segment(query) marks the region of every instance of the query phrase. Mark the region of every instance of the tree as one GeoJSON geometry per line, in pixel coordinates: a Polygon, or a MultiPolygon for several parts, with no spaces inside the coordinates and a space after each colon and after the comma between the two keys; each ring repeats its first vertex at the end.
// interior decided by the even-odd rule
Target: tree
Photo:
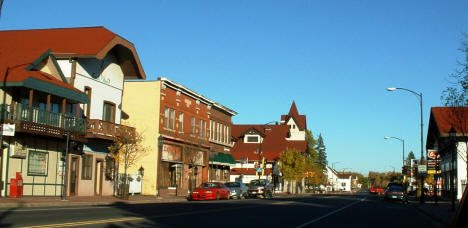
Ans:
{"type": "MultiPolygon", "coordinates": [[[[280,164],[279,168],[283,175],[283,179],[284,179],[293,183],[296,184],[304,178],[306,174],[306,156],[297,149],[291,149],[287,148],[280,156],[279,160],[280,164]]],[[[289,190],[291,186],[289,184],[288,188],[289,190]]]]}
{"type": "Polygon", "coordinates": [[[318,161],[317,142],[314,138],[312,133],[309,129],[306,132],[306,138],[308,145],[308,151],[306,161],[306,172],[307,184],[311,184],[315,186],[326,183],[326,176],[324,172],[324,168],[318,161]]]}
{"type": "Polygon", "coordinates": [[[459,67],[456,72],[451,74],[450,77],[453,81],[450,82],[452,85],[448,87],[444,90],[442,94],[441,99],[445,106],[454,107],[468,106],[468,34],[464,34],[465,39],[462,43],[460,50],[464,55],[465,59],[464,62],[458,62],[459,67]]]}
{"type": "MultiPolygon", "coordinates": [[[[451,107],[450,112],[450,118],[453,123],[451,124],[458,130],[457,135],[461,135],[463,137],[468,137],[468,132],[465,130],[468,129],[468,112],[466,108],[468,105],[468,34],[464,34],[464,39],[462,42],[462,46],[460,49],[464,56],[464,62],[457,61],[458,69],[449,76],[453,80],[450,82],[451,86],[448,86],[442,93],[441,100],[444,105],[448,107],[451,107]]],[[[463,152],[457,149],[458,157],[463,158],[467,165],[466,171],[468,176],[468,151],[463,152]]],[[[468,148],[468,141],[464,141],[465,148],[468,148]]]]}
{"type": "Polygon", "coordinates": [[[124,178],[123,186],[124,190],[121,196],[126,199],[128,199],[128,169],[133,166],[138,159],[146,153],[146,148],[142,144],[143,137],[133,128],[120,126],[117,130],[116,135],[114,142],[108,147],[111,156],[114,160],[118,162],[120,166],[124,168],[124,173],[123,180],[124,178]]]}
{"type": "Polygon", "coordinates": [[[328,165],[326,152],[326,148],[324,144],[323,139],[320,133],[319,136],[317,140],[317,144],[316,149],[318,154],[317,161],[322,167],[323,170],[326,170],[326,166],[328,165]]]}
{"type": "Polygon", "coordinates": [[[415,159],[415,155],[414,155],[413,151],[410,151],[408,154],[406,159],[405,160],[405,164],[410,165],[411,165],[411,160],[414,159],[415,159]]]}

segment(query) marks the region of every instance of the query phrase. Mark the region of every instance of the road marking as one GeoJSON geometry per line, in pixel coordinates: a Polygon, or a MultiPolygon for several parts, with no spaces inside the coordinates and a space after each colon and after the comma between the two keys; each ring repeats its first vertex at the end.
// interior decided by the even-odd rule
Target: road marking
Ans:
{"type": "Polygon", "coordinates": [[[27,226],[23,228],[37,228],[60,227],[80,226],[96,224],[110,223],[114,223],[132,221],[148,219],[161,218],[177,216],[186,215],[190,215],[207,213],[225,211],[243,209],[249,208],[260,207],[264,205],[251,205],[249,206],[244,206],[232,208],[214,209],[200,211],[180,212],[181,213],[167,214],[144,217],[128,217],[111,219],[95,220],[86,221],[78,222],[73,222],[63,223],[51,224],[32,226],[27,226]]]}
{"type": "Polygon", "coordinates": [[[98,220],[88,221],[78,222],[74,222],[55,224],[43,225],[33,226],[29,226],[23,228],[39,228],[58,227],[62,227],[79,226],[108,223],[120,222],[124,222],[142,220],[146,218],[138,217],[127,217],[123,218],[110,219],[98,220]]]}
{"type": "MultiPolygon", "coordinates": [[[[48,208],[30,209],[24,209],[12,210],[15,212],[24,212],[41,211],[46,211],[63,210],[82,210],[93,209],[97,209],[112,208],[108,206],[98,206],[96,207],[83,207],[71,208],[73,207],[67,208],[48,208]]],[[[8,211],[6,210],[0,210],[1,211],[8,211]]]]}
{"type": "Polygon", "coordinates": [[[361,202],[365,200],[367,197],[366,198],[362,198],[361,200],[354,202],[343,207],[328,213],[322,216],[305,223],[296,227],[297,228],[301,228],[307,226],[316,222],[322,220],[322,219],[334,214],[341,211],[345,209],[361,202]]]}

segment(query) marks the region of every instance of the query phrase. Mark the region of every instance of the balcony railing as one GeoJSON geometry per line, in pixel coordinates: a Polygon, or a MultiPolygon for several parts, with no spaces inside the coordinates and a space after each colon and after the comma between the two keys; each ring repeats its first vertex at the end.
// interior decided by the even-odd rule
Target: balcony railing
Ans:
{"type": "Polygon", "coordinates": [[[113,140],[119,133],[119,129],[124,129],[122,130],[130,131],[135,130],[134,128],[127,126],[101,120],[97,119],[90,119],[88,123],[88,132],[86,136],[88,138],[100,138],[104,139],[113,140]]]}
{"type": "Polygon", "coordinates": [[[10,105],[12,104],[0,104],[0,119],[4,121],[17,124],[17,131],[23,131],[33,133],[39,133],[56,136],[62,136],[66,134],[66,131],[74,132],[80,134],[85,134],[87,130],[87,120],[82,118],[76,118],[75,116],[64,114],[51,112],[26,105],[20,104],[10,105]]]}

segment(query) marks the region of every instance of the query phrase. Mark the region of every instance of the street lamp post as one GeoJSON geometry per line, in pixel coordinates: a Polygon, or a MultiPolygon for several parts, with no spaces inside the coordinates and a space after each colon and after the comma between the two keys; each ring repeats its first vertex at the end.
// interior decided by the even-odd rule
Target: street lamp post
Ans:
{"type": "MultiPolygon", "coordinates": [[[[399,88],[391,87],[386,89],[389,91],[402,90],[404,90],[414,94],[415,95],[419,98],[420,106],[420,137],[421,149],[420,147],[421,157],[420,162],[422,165],[423,157],[424,159],[423,152],[423,115],[422,104],[423,102],[422,93],[418,93],[409,89],[403,88],[399,88]]],[[[420,190],[421,192],[420,203],[424,203],[424,180],[423,175],[420,175],[420,190]]]]}
{"type": "MultiPolygon", "coordinates": [[[[402,171],[405,165],[405,146],[404,139],[402,139],[397,137],[389,136],[385,136],[384,139],[394,139],[398,140],[402,142],[402,171]]],[[[403,178],[403,182],[404,192],[406,192],[406,175],[404,175],[403,178]]],[[[395,168],[392,169],[394,169],[393,173],[395,170],[395,168]]],[[[403,172],[402,173],[403,175],[403,172]]]]}

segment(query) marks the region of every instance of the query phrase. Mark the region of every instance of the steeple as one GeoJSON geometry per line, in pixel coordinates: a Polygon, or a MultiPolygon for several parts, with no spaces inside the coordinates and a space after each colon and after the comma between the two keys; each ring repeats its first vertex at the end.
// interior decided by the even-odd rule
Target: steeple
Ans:
{"type": "Polygon", "coordinates": [[[291,106],[290,110],[288,114],[290,116],[297,116],[299,115],[294,99],[293,102],[291,106]]]}

